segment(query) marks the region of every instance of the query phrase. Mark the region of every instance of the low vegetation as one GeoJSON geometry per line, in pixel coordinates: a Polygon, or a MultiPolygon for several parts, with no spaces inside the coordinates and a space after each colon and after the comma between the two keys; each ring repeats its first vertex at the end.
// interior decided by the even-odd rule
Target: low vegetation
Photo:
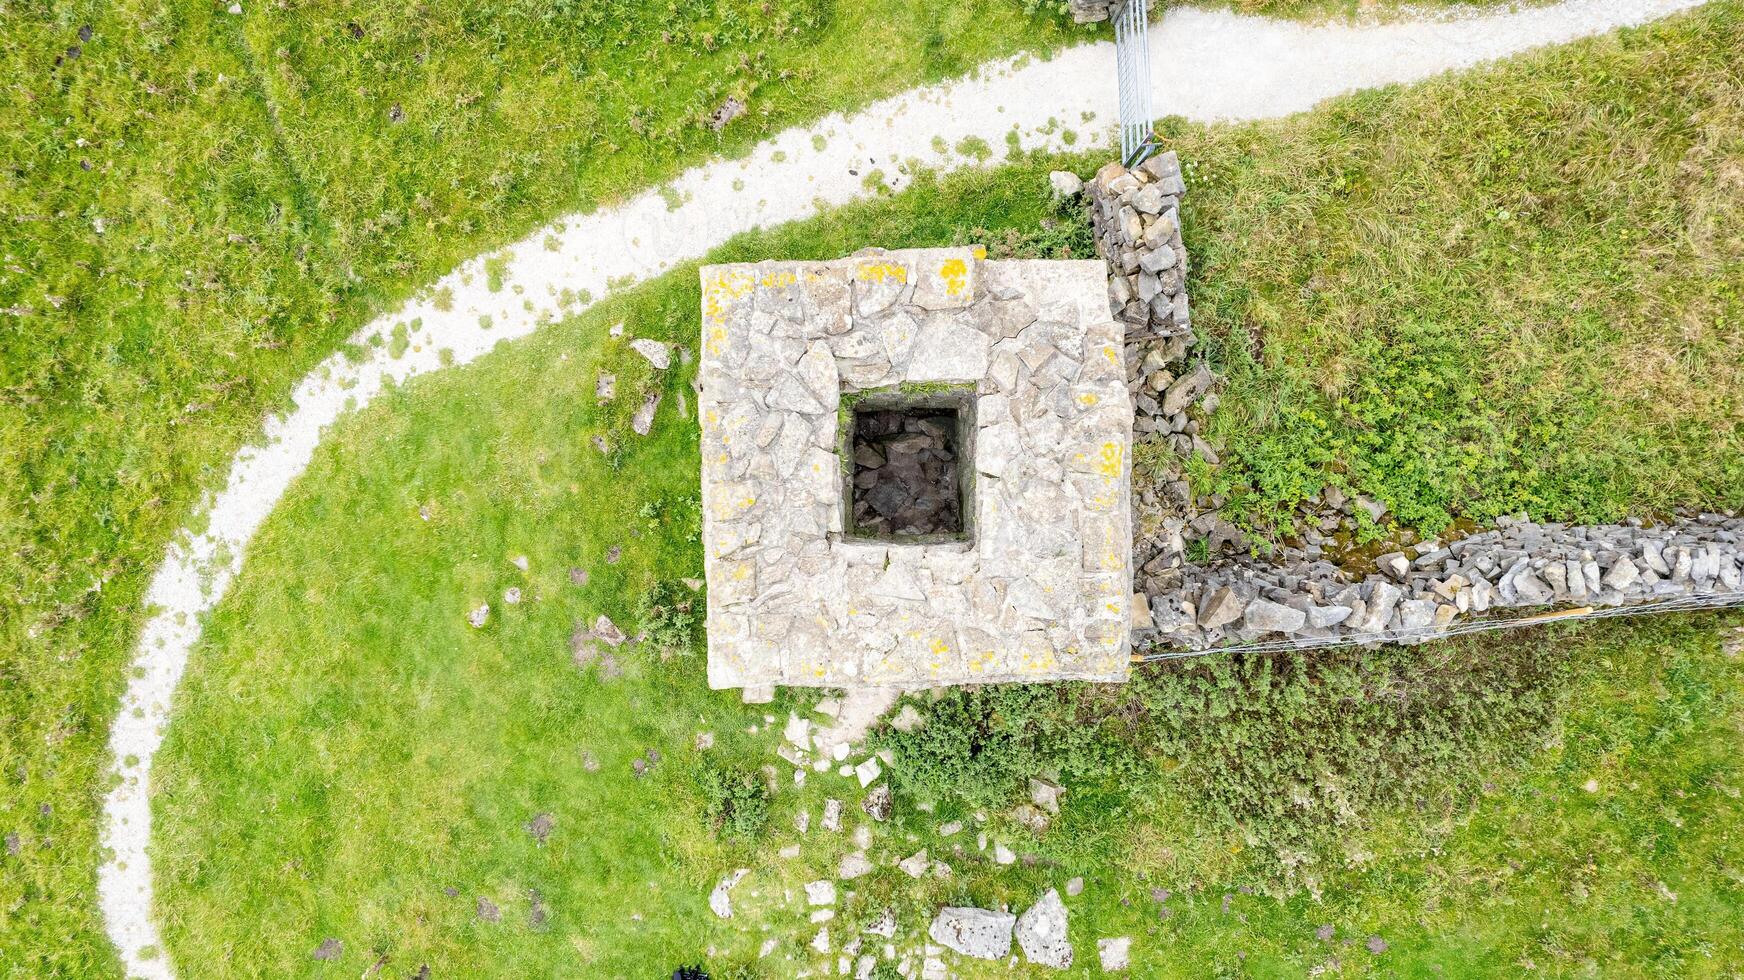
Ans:
{"type": "Polygon", "coordinates": [[[1495,69],[1363,93],[1287,121],[1223,128],[1169,125],[1188,169],[1186,234],[1192,253],[1196,324],[1230,383],[1209,429],[1225,465],[1196,475],[1200,489],[1228,497],[1230,512],[1266,531],[1288,532],[1294,504],[1328,483],[1384,501],[1400,521],[1433,534],[1460,517],[1478,521],[1524,510],[1537,519],[1597,522],[1666,513],[1678,505],[1744,508],[1744,191],[1739,165],[1744,96],[1738,60],[1744,25],[1737,6],[1722,3],[1703,13],[1505,63],[1495,69]]]}

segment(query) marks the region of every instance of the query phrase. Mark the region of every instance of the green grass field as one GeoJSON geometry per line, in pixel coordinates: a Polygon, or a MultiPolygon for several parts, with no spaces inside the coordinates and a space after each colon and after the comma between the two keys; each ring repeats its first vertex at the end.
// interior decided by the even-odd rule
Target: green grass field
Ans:
{"type": "Polygon", "coordinates": [[[951,4],[914,0],[864,7],[810,0],[762,4],[725,1],[673,5],[543,3],[412,8],[382,3],[331,9],[187,3],[0,8],[0,156],[8,161],[0,187],[0,491],[0,732],[0,828],[20,834],[21,851],[0,881],[0,973],[101,972],[113,959],[95,917],[96,826],[106,732],[142,615],[139,599],[168,539],[298,378],[368,319],[469,256],[506,243],[561,213],[604,205],[676,174],[706,155],[739,153],[779,128],[965,70],[984,59],[1021,50],[1045,51],[1088,34],[1004,0],[951,4]],[[705,119],[729,94],[746,102],[747,113],[717,133],[705,119]]]}
{"type": "MultiPolygon", "coordinates": [[[[830,874],[849,841],[815,828],[825,796],[859,801],[853,780],[817,773],[799,790],[782,778],[766,834],[750,841],[710,834],[697,784],[707,761],[750,772],[772,760],[780,720],[807,697],[755,708],[704,688],[699,660],[624,649],[619,674],[571,665],[569,631],[603,612],[630,629],[634,596],[655,582],[696,574],[695,425],[666,413],[645,441],[590,398],[599,366],[630,376],[639,360],[605,329],[683,342],[697,287],[688,267],[465,368],[410,384],[342,423],[270,524],[192,664],[162,765],[156,855],[169,953],[183,966],[226,975],[416,974],[632,976],[704,959],[720,974],[755,963],[775,977],[816,961],[800,885],[830,874]],[[708,914],[701,899],[723,871],[751,866],[726,923],[708,914]],[[463,615],[481,600],[494,606],[486,629],[468,628],[463,615]],[[526,827],[543,812],[556,822],[542,846],[526,827]],[[607,459],[587,443],[597,433],[627,448],[607,459]],[[344,943],[336,962],[311,959],[329,937],[344,943]],[[652,748],[660,760],[640,779],[629,768],[652,748]],[[802,808],[815,822],[803,839],[789,828],[802,808]],[[497,907],[500,922],[479,918],[479,898],[497,907]],[[512,607],[498,600],[513,585],[528,597],[512,607]],[[692,747],[702,731],[717,737],[707,754],[692,747]],[[770,960],[754,958],[764,938],[778,942],[770,960]],[[798,858],[775,853],[804,839],[798,858]]],[[[1385,720],[1402,694],[1419,703],[1417,731],[1469,728],[1412,781],[1405,806],[1358,804],[1336,834],[1340,852],[1286,889],[1251,854],[1255,830],[1208,806],[1203,787],[1220,775],[1287,795],[1289,773],[1269,771],[1280,746],[1302,740],[1299,722],[1262,706],[1244,716],[1169,698],[1165,678],[1196,666],[1164,666],[1115,698],[1178,713],[1180,726],[1226,736],[1222,751],[1189,746],[1112,779],[1089,770],[1068,782],[1068,803],[1057,828],[1039,839],[948,794],[900,793],[893,822],[876,827],[872,852],[881,864],[926,846],[955,866],[951,879],[914,882],[888,865],[855,883],[830,924],[838,943],[888,904],[897,908],[910,943],[936,903],[1026,903],[1075,874],[1088,884],[1071,906],[1079,956],[1087,961],[1099,936],[1133,934],[1141,976],[1200,976],[1206,971],[1495,974],[1530,963],[1557,972],[1723,972],[1744,963],[1744,938],[1729,911],[1742,897],[1736,739],[1744,718],[1739,661],[1722,653],[1713,616],[1539,631],[1432,650],[1456,674],[1500,645],[1537,672],[1502,669],[1467,693],[1519,707],[1502,710],[1449,700],[1412,667],[1426,650],[1369,655],[1373,702],[1357,721],[1385,720]],[[973,844],[979,829],[1039,863],[1000,868],[973,844]],[[966,834],[942,840],[938,825],[966,819],[966,834]],[[1163,919],[1151,889],[1170,891],[1163,919]]],[[[835,252],[843,242],[884,231],[892,245],[957,237],[940,215],[955,201],[1034,221],[1044,161],[991,175],[974,174],[729,247],[720,258],[835,252]]],[[[1386,766],[1426,760],[1371,736],[1354,782],[1387,780],[1386,766]]],[[[669,403],[688,379],[662,379],[669,403]]]]}
{"type": "MultiPolygon", "coordinates": [[[[0,831],[19,841],[0,861],[0,975],[106,976],[114,961],[95,918],[96,813],[106,729],[140,617],[139,596],[168,536],[298,376],[368,317],[452,265],[568,209],[595,207],[662,180],[704,153],[734,153],[777,128],[966,68],[981,58],[1080,36],[1012,2],[946,8],[919,2],[891,7],[707,4],[668,42],[656,8],[291,11],[252,5],[239,17],[182,4],[0,13],[0,104],[5,262],[0,272],[0,431],[0,513],[0,831]],[[716,135],[700,118],[731,93],[750,113],[716,135]]],[[[158,845],[167,939],[186,975],[303,972],[321,938],[342,936],[347,970],[374,949],[407,976],[415,958],[518,973],[623,964],[639,927],[585,886],[627,851],[665,889],[645,934],[663,955],[717,943],[733,962],[756,937],[698,930],[693,917],[714,873],[775,846],[720,843],[699,828],[690,736],[707,724],[735,765],[769,754],[760,714],[701,690],[699,663],[634,661],[610,684],[565,667],[571,617],[604,611],[627,623],[637,590],[698,565],[680,516],[694,493],[693,432],[667,417],[652,439],[605,467],[573,428],[622,426],[621,412],[594,416],[584,374],[614,316],[645,336],[686,337],[698,303],[683,269],[602,310],[385,399],[338,432],[270,525],[192,669],[169,755],[158,845]],[[528,807],[546,807],[568,831],[600,820],[597,843],[530,844],[528,807]],[[503,608],[517,553],[529,554],[539,601],[503,608]],[[503,906],[503,931],[485,931],[463,904],[482,894],[503,906]],[[457,618],[474,598],[492,598],[493,626],[475,634],[457,618]],[[624,776],[628,757],[653,746],[666,758],[645,781],[624,776]],[[614,567],[589,557],[618,525],[626,558],[614,567]],[[550,905],[545,932],[530,927],[530,888],[550,905]],[[570,561],[594,574],[586,590],[565,585],[570,561]],[[284,834],[304,835],[297,851],[269,863],[284,834]],[[603,762],[591,783],[576,768],[585,749],[603,762]]],[[[1420,527],[1527,507],[1536,516],[1593,519],[1740,499],[1740,152],[1744,15],[1731,1],[1666,26],[1530,58],[1491,72],[1357,97],[1293,121],[1238,128],[1169,127],[1194,183],[1187,216],[1199,325],[1231,383],[1212,431],[1229,465],[1196,478],[1265,530],[1328,479],[1379,497],[1420,527]]],[[[1252,881],[1235,835],[1164,788],[1146,809],[1084,793],[1074,829],[1030,848],[1065,848],[1087,870],[1139,867],[1193,901],[1162,923],[1129,877],[1112,875],[1073,910],[1084,937],[1128,928],[1237,971],[1236,950],[1283,973],[1371,955],[1311,938],[1321,915],[1394,944],[1378,968],[1425,973],[1432,962],[1634,973],[1738,970],[1736,801],[1737,673],[1701,619],[1522,637],[1571,662],[1542,751],[1518,760],[1486,797],[1447,772],[1448,807],[1369,813],[1364,862],[1328,875],[1326,905],[1218,893],[1252,881]],[[1597,770],[1605,793],[1575,792],[1597,770]]],[[[729,245],[721,259],[840,255],[872,242],[895,246],[1015,236],[1037,248],[1071,237],[1040,230],[1046,169],[1099,165],[1096,153],[954,179],[729,245]]],[[[1044,875],[988,870],[907,898],[1030,899],[1044,875]]],[[[779,794],[772,827],[832,789],[825,776],[803,794],[779,794]]],[[[791,884],[829,864],[821,851],[779,877],[791,884]]],[[[867,897],[904,885],[880,872],[867,897]]],[[[895,833],[929,834],[911,812],[895,833]]]]}
{"type": "Polygon", "coordinates": [[[1737,5],[1723,4],[1664,28],[1593,41],[1489,71],[1357,95],[1302,118],[1249,126],[1178,131],[1190,185],[1186,234],[1194,259],[1196,324],[1230,383],[1210,430],[1226,465],[1199,482],[1261,528],[1288,529],[1291,506],[1328,482],[1384,500],[1399,519],[1433,534],[1458,516],[1480,521],[1523,510],[1540,519],[1598,522],[1670,512],[1675,505],[1744,508],[1744,173],[1739,167],[1744,108],[1738,53],[1744,41],[1737,5]]]}
{"type": "MultiPolygon", "coordinates": [[[[767,831],[750,840],[712,836],[702,815],[701,772],[709,759],[743,771],[772,760],[776,738],[762,710],[705,690],[696,659],[623,653],[621,676],[570,665],[568,631],[602,611],[628,627],[636,595],[658,581],[695,574],[695,425],[668,414],[641,442],[623,432],[622,412],[598,411],[590,398],[599,363],[641,383],[636,359],[604,337],[623,321],[631,335],[685,342],[698,301],[690,265],[468,367],[412,383],[344,422],[264,534],[193,663],[163,764],[157,851],[168,944],[178,964],[225,964],[220,973],[321,972],[311,953],[326,938],[345,944],[337,967],[442,972],[634,974],[706,958],[719,975],[750,964],[764,937],[777,952],[759,963],[772,976],[816,962],[803,900],[780,895],[827,873],[849,845],[844,837],[811,831],[798,858],[781,859],[794,812],[860,791],[832,773],[801,788],[781,780],[767,831]],[[752,866],[727,923],[702,910],[701,899],[721,871],[752,866]],[[599,431],[629,448],[613,464],[586,444],[599,431]],[[541,847],[524,827],[538,812],[556,817],[541,847]],[[639,781],[626,768],[654,748],[662,760],[639,781]],[[491,600],[493,621],[471,630],[463,615],[491,600]],[[532,600],[509,607],[497,601],[504,588],[525,588],[532,600]],[[481,896],[501,910],[501,922],[478,918],[481,896]],[[593,573],[584,588],[567,577],[571,564],[593,573]],[[717,745],[701,754],[694,735],[712,731],[717,745]],[[605,549],[624,547],[619,565],[602,565],[605,549]]],[[[917,884],[887,865],[855,884],[830,924],[838,942],[888,903],[912,936],[937,902],[1024,905],[1073,874],[1088,880],[1072,920],[1082,962],[1101,936],[1134,935],[1138,969],[1147,977],[1215,973],[1484,976],[1536,968],[1558,974],[1725,975],[1742,967],[1741,665],[1720,639],[1738,621],[1713,615],[1556,628],[1369,655],[1305,657],[1294,681],[1230,680],[1216,664],[1156,667],[1116,693],[1062,687],[1014,696],[1060,732],[1058,710],[1086,711],[1130,730],[1129,745],[1071,739],[1071,748],[1014,756],[1008,774],[1054,762],[1066,773],[1066,811],[1040,839],[928,784],[922,766],[895,776],[898,814],[874,834],[881,863],[927,846],[956,872],[917,884]],[[980,829],[1036,862],[1001,868],[974,845],[980,829]],[[944,840],[936,828],[951,818],[972,829],[944,840]]],[[[1324,342],[1280,311],[1246,361],[1230,337],[1264,310],[1260,256],[1304,229],[1304,214],[1335,215],[1280,162],[1362,110],[1399,145],[1434,155],[1460,145],[1470,120],[1439,108],[1528,84],[1540,105],[1580,92],[1592,70],[1629,102],[1646,139],[1668,140],[1650,121],[1728,104],[1692,105],[1685,95],[1732,61],[1744,20],[1730,7],[1450,82],[1357,98],[1297,120],[1237,130],[1182,128],[1174,134],[1184,158],[1205,162],[1189,216],[1203,320],[1231,371],[1231,483],[1253,473],[1241,440],[1279,437],[1244,407],[1324,342]],[[1243,147],[1244,179],[1214,179],[1243,147]]],[[[893,246],[991,240],[999,248],[1046,250],[1069,238],[1043,228],[1047,169],[1089,169],[1096,155],[1016,162],[992,171],[919,180],[911,191],[736,241],[717,260],[836,255],[868,242],[893,246]]],[[[1626,411],[1629,391],[1586,390],[1613,408],[1603,427],[1559,415],[1560,402],[1485,408],[1497,422],[1567,432],[1635,426],[1632,440],[1591,443],[1586,466],[1630,466],[1634,441],[1659,431],[1626,411]]],[[[1540,304],[1513,312],[1536,328],[1588,281],[1576,272],[1523,263],[1492,268],[1493,300],[1538,290],[1540,304]]],[[[1633,294],[1646,305],[1708,295],[1718,266],[1672,262],[1633,294]]],[[[1618,348],[1489,341],[1488,360],[1537,358],[1548,373],[1586,371],[1584,361],[1618,348]]],[[[1655,174],[1600,167],[1596,144],[1558,162],[1624,200],[1654,193],[1655,174]]],[[[1712,402],[1684,401],[1662,438],[1666,452],[1724,454],[1693,435],[1715,424],[1712,402]]],[[[1697,470],[1678,486],[1630,483],[1617,507],[1652,509],[1684,498],[1725,499],[1697,470]]],[[[1439,230],[1442,211],[1363,215],[1398,251],[1439,230]]],[[[1429,370],[1414,346],[1346,354],[1351,363],[1429,370]]],[[[1470,214],[1488,205],[1490,188],[1455,182],[1445,211],[1470,214]]],[[[1404,264],[1388,282],[1405,298],[1421,295],[1432,273],[1404,264]]],[[[1375,322],[1391,322],[1395,295],[1343,300],[1375,322]]],[[[1517,485],[1504,483],[1450,508],[1508,507],[1517,485]]],[[[1692,175],[1681,193],[1713,201],[1722,174],[1692,175]]],[[[1352,485],[1383,493],[1389,472],[1350,470],[1352,485]]],[[[1579,177],[1563,198],[1591,201],[1602,193],[1579,177]]],[[[1398,173],[1426,166],[1401,152],[1381,154],[1398,173]]],[[[1723,348],[1684,357],[1712,373],[1723,348]]],[[[1347,398],[1327,418],[1356,427],[1347,398]]]]}

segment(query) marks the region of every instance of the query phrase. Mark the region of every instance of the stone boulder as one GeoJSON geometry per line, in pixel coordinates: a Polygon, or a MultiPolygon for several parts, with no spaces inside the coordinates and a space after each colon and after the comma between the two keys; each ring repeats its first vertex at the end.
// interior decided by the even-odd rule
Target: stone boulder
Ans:
{"type": "Polygon", "coordinates": [[[1057,890],[1050,889],[1029,909],[1018,918],[1015,925],[1015,937],[1029,962],[1058,969],[1069,969],[1073,959],[1073,948],[1068,939],[1068,914],[1057,890]]]}
{"type": "Polygon", "coordinates": [[[970,907],[944,907],[935,917],[929,928],[929,937],[935,942],[963,955],[988,960],[1000,960],[1009,954],[1017,916],[1009,913],[970,907]]]}

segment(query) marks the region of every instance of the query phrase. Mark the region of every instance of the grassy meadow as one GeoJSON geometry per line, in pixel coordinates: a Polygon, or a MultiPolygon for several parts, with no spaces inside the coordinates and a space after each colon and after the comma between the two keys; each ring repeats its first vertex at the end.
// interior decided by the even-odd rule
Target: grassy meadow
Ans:
{"type": "MultiPolygon", "coordinates": [[[[736,153],[778,128],[961,70],[993,54],[1047,49],[1083,35],[1017,2],[859,6],[786,3],[425,8],[118,5],[0,10],[0,151],[10,162],[0,193],[0,529],[0,791],[0,888],[0,976],[103,976],[115,970],[95,912],[96,825],[106,731],[141,617],[139,597],[169,535],[299,376],[368,318],[453,265],[566,211],[607,205],[712,153],[736,153]],[[717,133],[705,118],[730,95],[748,110],[717,133]]],[[[628,972],[641,955],[748,965],[764,920],[797,964],[814,928],[775,895],[820,874],[846,846],[837,840],[780,863],[793,813],[850,788],[832,774],[777,793],[764,837],[726,841],[707,831],[699,773],[713,763],[751,771],[771,758],[764,713],[702,689],[700,663],[624,652],[618,678],[569,663],[574,620],[606,613],[629,630],[642,590],[696,573],[694,428],[673,413],[686,378],[655,378],[604,331],[683,341],[693,333],[697,286],[688,266],[463,369],[410,384],[340,425],[269,525],[192,666],[165,756],[157,855],[166,943],[187,976],[363,971],[387,954],[380,974],[628,972]],[[698,904],[721,869],[777,869],[729,929],[698,904]],[[669,389],[650,439],[623,433],[628,399],[656,382],[669,389]],[[619,408],[592,406],[592,368],[619,370],[619,408]],[[543,847],[524,828],[541,811],[557,821],[543,847]],[[488,598],[493,622],[474,632],[463,613],[488,598]],[[337,964],[309,958],[327,937],[344,941],[337,964]],[[652,747],[663,757],[639,780],[626,767],[652,747]],[[618,455],[598,456],[589,432],[611,433],[618,455]]],[[[1254,126],[1163,125],[1190,170],[1186,215],[1197,323],[1229,384],[1210,432],[1226,464],[1193,477],[1264,534],[1286,530],[1292,505],[1329,482],[1378,497],[1417,528],[1525,509],[1537,517],[1595,520],[1686,505],[1742,506],[1744,99],[1744,8],[1729,0],[1671,22],[1254,126]]],[[[1295,770],[1265,764],[1292,735],[1282,707],[1247,718],[1232,758],[1186,741],[1175,758],[1143,757],[1144,795],[1114,791],[1086,762],[1056,830],[1033,842],[994,816],[993,833],[1050,862],[1012,869],[966,860],[955,878],[918,887],[883,868],[842,905],[840,930],[882,901],[1027,901],[1068,870],[1091,881],[1072,921],[1084,962],[1096,936],[1130,932],[1152,973],[1454,970],[1720,974],[1738,971],[1738,662],[1720,650],[1714,616],[1516,634],[1508,650],[1553,665],[1530,683],[1463,689],[1501,702],[1463,745],[1492,772],[1367,741],[1361,774],[1427,765],[1407,795],[1368,785],[1341,826],[1255,805],[1295,770]],[[1285,879],[1255,843],[1300,831],[1315,848],[1316,880],[1285,879]],[[1162,919],[1149,889],[1176,895],[1162,919]]],[[[1049,213],[1045,172],[1099,166],[1095,152],[935,180],[816,220],[735,240],[716,258],[831,257],[865,246],[987,241],[997,253],[1048,254],[1081,237],[1049,213]]],[[[942,793],[930,818],[907,788],[879,853],[937,847],[936,822],[970,810],[942,793]]],[[[1384,691],[1419,691],[1426,732],[1467,716],[1439,709],[1437,679],[1379,662],[1357,676],[1384,691]]],[[[1213,731],[1229,707],[1192,701],[1213,731]]],[[[1455,663],[1493,648],[1448,646],[1455,663]]]]}

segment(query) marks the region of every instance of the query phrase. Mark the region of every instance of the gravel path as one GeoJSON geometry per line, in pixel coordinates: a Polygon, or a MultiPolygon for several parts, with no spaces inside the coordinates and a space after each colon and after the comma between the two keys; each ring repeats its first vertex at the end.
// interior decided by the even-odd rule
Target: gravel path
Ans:
{"type": "MultiPolygon", "coordinates": [[[[503,250],[510,288],[490,293],[481,255],[443,278],[430,293],[451,292],[453,301],[418,300],[363,327],[356,335],[369,358],[355,364],[334,354],[296,386],[292,413],[268,420],[261,442],[236,454],[224,489],[201,507],[200,533],[185,531],[172,543],[146,594],[153,615],[143,629],[109,743],[121,780],[105,799],[102,840],[113,856],[98,871],[99,896],[107,928],[131,977],[166,978],[175,976],[152,917],[149,768],[168,721],[170,702],[202,624],[241,567],[249,541],[290,484],[306,468],[326,426],[350,407],[368,402],[384,385],[443,367],[442,350],[456,366],[586,305],[573,294],[604,295],[609,282],[645,280],[748,229],[790,221],[870,193],[864,178],[882,168],[898,190],[897,162],[915,159],[940,170],[973,162],[934,145],[953,147],[971,136],[1000,151],[1014,127],[1023,148],[1064,149],[1065,129],[1107,144],[1113,127],[1115,99],[1112,45],[1073,47],[1047,60],[1026,57],[983,66],[972,78],[911,91],[846,117],[836,114],[769,139],[738,160],[709,162],[614,209],[567,218],[503,250]],[[400,358],[360,341],[416,318],[423,323],[400,358]]],[[[1700,4],[1698,0],[1570,0],[1552,7],[1397,24],[1308,26],[1192,9],[1174,9],[1151,31],[1157,112],[1207,120],[1262,118],[1300,111],[1329,96],[1367,86],[1410,81],[1527,49],[1643,22],[1700,4]]]]}

